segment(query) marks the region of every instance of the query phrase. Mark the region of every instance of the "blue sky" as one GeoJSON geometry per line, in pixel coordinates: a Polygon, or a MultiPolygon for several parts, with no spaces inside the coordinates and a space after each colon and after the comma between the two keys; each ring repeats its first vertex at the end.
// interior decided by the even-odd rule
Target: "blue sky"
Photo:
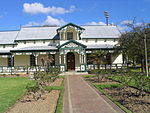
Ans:
{"type": "Polygon", "coordinates": [[[137,23],[144,21],[146,22],[150,22],[150,0],[1,0],[0,5],[0,30],[18,30],[21,26],[25,25],[26,26],[39,26],[47,24],[51,25],[55,24],[58,25],[62,25],[66,23],[71,22],[80,25],[89,24],[94,25],[98,24],[99,25],[103,25],[105,21],[105,19],[103,13],[104,11],[108,11],[110,16],[109,21],[109,23],[113,23],[122,26],[123,23],[130,22],[135,16],[136,18],[137,23]]]}

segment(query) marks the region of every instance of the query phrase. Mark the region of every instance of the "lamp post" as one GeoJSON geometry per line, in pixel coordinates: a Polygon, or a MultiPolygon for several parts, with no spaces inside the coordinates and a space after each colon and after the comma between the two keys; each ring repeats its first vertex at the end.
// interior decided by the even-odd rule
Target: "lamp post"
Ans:
{"type": "Polygon", "coordinates": [[[148,62],[147,53],[147,49],[146,38],[146,34],[144,34],[144,39],[145,51],[145,58],[146,70],[146,76],[148,76],[148,62]]]}
{"type": "Polygon", "coordinates": [[[104,15],[106,19],[106,24],[108,27],[108,20],[109,16],[108,11],[104,11],[104,15]]]}

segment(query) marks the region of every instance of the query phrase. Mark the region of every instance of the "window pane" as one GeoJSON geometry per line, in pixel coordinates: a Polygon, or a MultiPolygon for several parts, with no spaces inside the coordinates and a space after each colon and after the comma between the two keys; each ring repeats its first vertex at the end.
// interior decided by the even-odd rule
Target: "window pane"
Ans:
{"type": "Polygon", "coordinates": [[[69,40],[73,39],[73,32],[67,32],[67,39],[69,40]]]}
{"type": "Polygon", "coordinates": [[[34,55],[30,55],[30,66],[35,66],[35,56],[34,55]]]}

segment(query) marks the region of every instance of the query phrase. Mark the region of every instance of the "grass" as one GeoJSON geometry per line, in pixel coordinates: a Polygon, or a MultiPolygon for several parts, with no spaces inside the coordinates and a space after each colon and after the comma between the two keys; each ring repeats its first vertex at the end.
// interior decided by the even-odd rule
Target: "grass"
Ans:
{"type": "Polygon", "coordinates": [[[107,94],[104,90],[104,88],[117,87],[121,86],[119,85],[121,84],[103,84],[99,85],[97,84],[93,84],[101,93],[106,94],[104,95],[108,98],[119,107],[125,112],[128,113],[133,113],[125,107],[123,105],[116,101],[116,99],[115,99],[111,96],[107,94]]]}
{"type": "Polygon", "coordinates": [[[14,104],[15,104],[15,102],[19,99],[25,94],[26,90],[25,88],[27,84],[32,82],[34,81],[31,81],[24,77],[17,77],[7,78],[3,77],[5,78],[0,78],[0,113],[1,113],[5,112],[8,108],[14,104]]]}
{"type": "Polygon", "coordinates": [[[141,83],[137,83],[140,81],[136,79],[138,78],[137,77],[135,78],[134,78],[130,76],[122,76],[118,75],[120,76],[116,75],[112,75],[114,76],[108,76],[108,78],[116,81],[121,82],[122,77],[125,77],[127,79],[132,79],[128,84],[129,86],[134,87],[140,89],[139,85],[143,83],[142,82],[143,79],[142,78],[145,78],[146,81],[144,81],[145,84],[143,86],[144,90],[150,92],[150,85],[149,84],[150,80],[150,76],[146,77],[148,76],[141,76],[143,77],[138,79],[142,79],[140,82],[141,83]]]}
{"type": "Polygon", "coordinates": [[[81,77],[87,78],[96,77],[96,75],[84,75],[81,77]]]}
{"type": "Polygon", "coordinates": [[[44,89],[48,91],[55,90],[63,90],[65,88],[62,86],[45,86],[44,89]]]}
{"type": "Polygon", "coordinates": [[[55,113],[62,113],[63,103],[64,89],[64,81],[63,79],[61,86],[59,86],[63,89],[60,90],[59,99],[58,99],[56,108],[55,113]]]}

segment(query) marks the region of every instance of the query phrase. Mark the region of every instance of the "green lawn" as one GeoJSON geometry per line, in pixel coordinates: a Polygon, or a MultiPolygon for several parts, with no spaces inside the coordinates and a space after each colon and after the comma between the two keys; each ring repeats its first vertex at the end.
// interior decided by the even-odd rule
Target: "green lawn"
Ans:
{"type": "Polygon", "coordinates": [[[34,82],[27,79],[28,78],[20,77],[16,77],[12,78],[0,78],[0,113],[2,113],[8,109],[8,107],[12,105],[24,94],[26,90],[25,88],[28,83],[32,82],[34,82]]]}
{"type": "Polygon", "coordinates": [[[135,87],[139,89],[143,89],[142,88],[146,91],[150,92],[150,83],[149,85],[150,81],[150,76],[147,76],[149,77],[142,75],[144,76],[133,76],[135,77],[130,76],[126,76],[122,75],[123,76],[114,75],[112,76],[108,76],[108,78],[116,81],[122,82],[122,78],[125,82],[126,81],[130,79],[130,81],[128,83],[129,86],[135,87]]]}

